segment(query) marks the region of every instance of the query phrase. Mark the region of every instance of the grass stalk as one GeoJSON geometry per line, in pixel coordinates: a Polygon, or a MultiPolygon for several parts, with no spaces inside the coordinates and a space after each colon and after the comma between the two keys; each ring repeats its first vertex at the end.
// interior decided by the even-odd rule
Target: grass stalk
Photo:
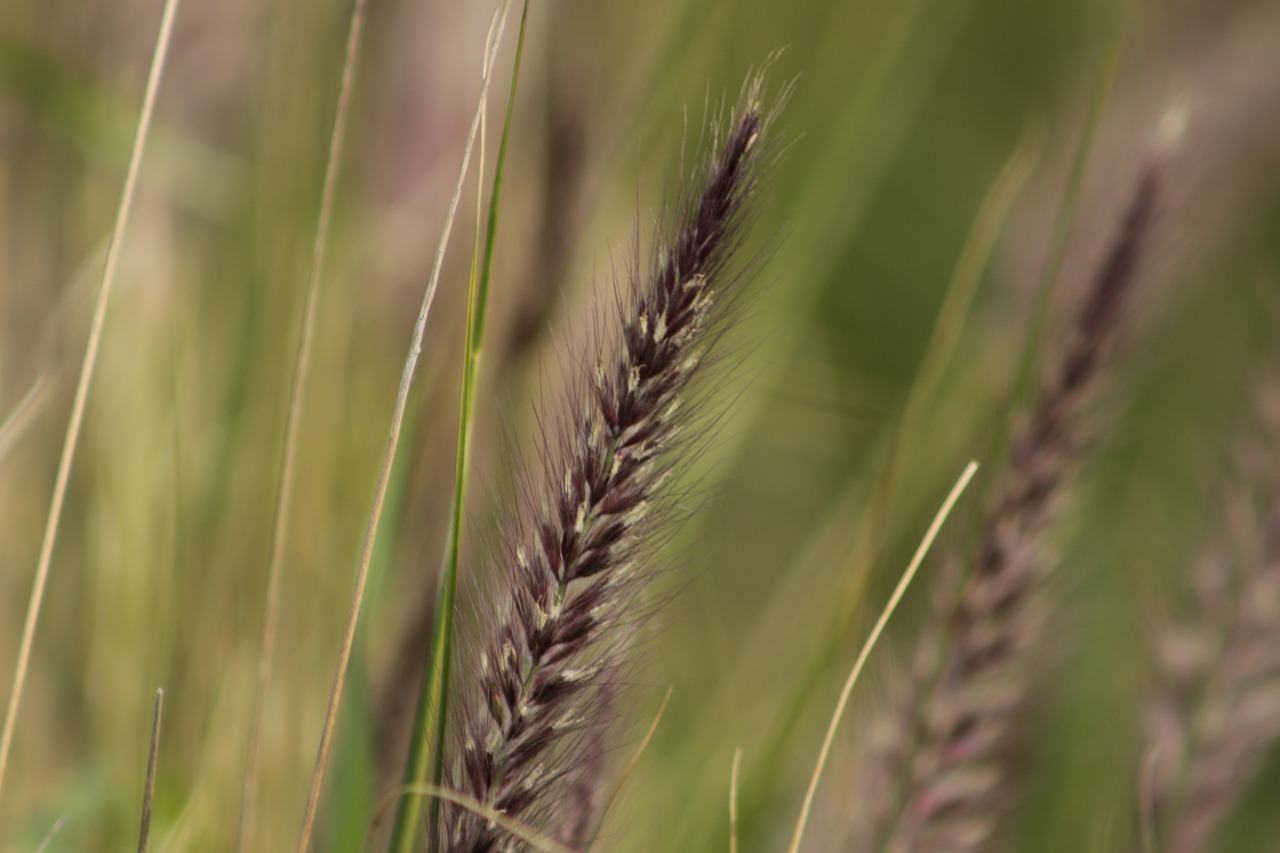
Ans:
{"type": "Polygon", "coordinates": [[[348,29],[339,92],[336,104],[312,246],[312,252],[285,423],[267,568],[266,589],[256,686],[242,787],[236,850],[243,851],[249,847],[252,836],[257,789],[261,732],[267,693],[270,685],[278,628],[282,565],[288,541],[288,531],[295,480],[294,471],[306,384],[310,369],[320,283],[322,278],[350,105],[364,27],[367,0],[354,0],[348,29]]]}
{"type": "Polygon", "coordinates": [[[86,404],[99,352],[110,295],[133,204],[142,159],[151,126],[154,109],[180,0],[166,0],[152,57],[140,115],[121,197],[105,261],[79,377],[66,431],[32,588],[25,614],[14,677],[0,739],[0,792],[3,785],[32,650],[72,466],[83,421],[86,404]]]}
{"type": "Polygon", "coordinates": [[[490,36],[478,102],[464,147],[460,171],[444,222],[432,269],[415,324],[392,414],[387,445],[380,468],[354,580],[354,587],[312,778],[297,849],[302,853],[309,848],[327,761],[339,710],[343,688],[354,640],[380,518],[405,414],[411,384],[421,352],[426,324],[437,290],[445,253],[468,170],[472,150],[486,102],[491,76],[489,72],[498,47],[510,0],[506,1],[498,15],[490,36]]]}

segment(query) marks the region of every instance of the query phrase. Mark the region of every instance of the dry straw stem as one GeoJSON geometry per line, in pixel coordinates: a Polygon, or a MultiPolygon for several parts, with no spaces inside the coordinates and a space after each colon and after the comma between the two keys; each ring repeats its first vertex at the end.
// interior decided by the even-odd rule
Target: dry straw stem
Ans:
{"type": "Polygon", "coordinates": [[[484,109],[491,79],[491,71],[509,6],[509,0],[503,6],[491,30],[477,106],[467,137],[458,178],[444,222],[431,273],[415,324],[393,410],[387,445],[380,468],[356,572],[354,587],[323,728],[298,845],[298,851],[306,851],[309,846],[327,762],[354,640],[378,526],[402,426],[410,388],[422,347],[426,324],[435,295],[450,234],[467,173],[473,146],[484,109]]]}
{"type": "Polygon", "coordinates": [[[31,652],[72,465],[103,332],[106,311],[131,210],[139,172],[178,7],[180,0],[166,0],[155,45],[129,164],[107,254],[80,373],[66,432],[32,589],[25,615],[13,683],[0,740],[0,790],[2,790],[18,712],[21,704],[31,652]]]}
{"type": "Polygon", "coordinates": [[[1159,849],[1173,853],[1194,853],[1209,849],[1214,832],[1261,770],[1267,753],[1280,739],[1280,441],[1280,392],[1271,387],[1266,403],[1266,440],[1251,449],[1226,502],[1229,546],[1201,561],[1198,573],[1194,615],[1161,636],[1161,688],[1149,712],[1148,733],[1160,756],[1151,784],[1151,812],[1159,832],[1159,849]]]}
{"type": "Polygon", "coordinates": [[[842,690],[824,739],[787,853],[795,853],[799,850],[815,794],[840,721],[843,717],[849,699],[871,653],[917,572],[946,520],[978,468],[978,464],[971,461],[953,487],[931,524],[859,653],[842,690]]]}
{"type": "Polygon", "coordinates": [[[294,470],[305,388],[310,366],[319,288],[323,271],[338,176],[356,67],[360,51],[367,0],[356,0],[352,9],[338,94],[313,242],[311,259],[285,425],[267,570],[265,601],[255,697],[251,720],[246,763],[242,784],[240,816],[236,848],[240,852],[250,847],[256,798],[260,739],[267,692],[270,685],[276,640],[283,556],[285,552],[294,484],[294,470]]]}
{"type": "Polygon", "coordinates": [[[1067,343],[1011,444],[1011,458],[985,522],[981,543],[953,599],[944,602],[939,624],[919,645],[915,680],[888,729],[891,743],[876,756],[876,764],[861,790],[864,831],[872,836],[867,849],[898,851],[965,851],[985,849],[1010,798],[1003,765],[1014,723],[1030,687],[1028,667],[1046,620],[1036,595],[1055,565],[1045,549],[1044,535],[1062,501],[1062,491],[1082,452],[1083,432],[1079,420],[1097,385],[1104,357],[1117,328],[1153,218],[1160,183],[1158,167],[1152,165],[1141,176],[1122,225],[1069,332],[1067,343]]]}
{"type": "MultiPolygon", "coordinates": [[[[585,360],[577,381],[571,380],[558,433],[544,436],[541,473],[525,485],[524,515],[504,522],[501,575],[506,588],[487,624],[479,655],[477,700],[464,708],[462,753],[453,772],[454,787],[500,812],[553,829],[564,820],[562,789],[582,760],[596,698],[611,687],[631,636],[646,614],[638,599],[653,570],[653,556],[672,505],[663,486],[675,465],[685,392],[714,339],[725,294],[741,277],[727,266],[741,238],[746,206],[754,190],[770,116],[762,106],[763,76],[750,78],[738,106],[720,130],[715,151],[684,192],[675,233],[661,242],[646,281],[637,270],[617,295],[615,326],[596,329],[603,341],[585,360]]],[[[509,839],[469,813],[451,809],[445,824],[445,848],[451,851],[486,851],[505,847],[509,839]]]]}

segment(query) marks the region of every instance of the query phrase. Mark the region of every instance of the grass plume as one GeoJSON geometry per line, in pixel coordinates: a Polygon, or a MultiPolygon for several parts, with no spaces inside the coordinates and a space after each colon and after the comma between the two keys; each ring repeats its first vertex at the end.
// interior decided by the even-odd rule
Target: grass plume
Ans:
{"type": "MultiPolygon", "coordinates": [[[[717,135],[719,142],[679,212],[676,232],[661,243],[646,281],[633,280],[618,296],[613,352],[600,351],[587,363],[589,371],[564,404],[569,421],[544,454],[540,482],[528,484],[525,506],[542,509],[506,525],[503,553],[505,591],[480,652],[478,702],[465,712],[465,735],[453,786],[503,814],[556,828],[561,819],[560,783],[585,759],[582,731],[590,728],[596,699],[609,692],[635,622],[638,587],[651,575],[652,535],[665,514],[659,508],[685,419],[679,411],[685,392],[707,353],[727,288],[736,282],[729,258],[739,242],[746,207],[756,185],[762,142],[770,118],[761,104],[763,77],[748,82],[739,105],[717,135]]],[[[446,850],[483,851],[504,848],[508,840],[495,825],[455,809],[446,821],[446,850]]]]}

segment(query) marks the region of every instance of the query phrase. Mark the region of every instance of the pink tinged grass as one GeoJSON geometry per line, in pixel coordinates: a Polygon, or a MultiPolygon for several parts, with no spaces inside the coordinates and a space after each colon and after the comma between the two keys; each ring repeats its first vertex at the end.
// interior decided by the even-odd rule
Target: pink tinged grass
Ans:
{"type": "Polygon", "coordinates": [[[23,696],[32,649],[69,480],[104,328],[106,312],[132,208],[138,177],[180,0],[166,0],[155,45],[129,164],[107,254],[80,373],[66,432],[35,575],[23,625],[13,683],[0,738],[0,792],[2,790],[18,714],[23,696]]]}

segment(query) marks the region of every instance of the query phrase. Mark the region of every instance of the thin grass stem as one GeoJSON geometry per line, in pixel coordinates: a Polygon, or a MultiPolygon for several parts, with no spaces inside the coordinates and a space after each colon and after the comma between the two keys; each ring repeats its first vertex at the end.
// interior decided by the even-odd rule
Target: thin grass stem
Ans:
{"type": "Polygon", "coordinates": [[[155,790],[155,782],[158,759],[164,691],[159,687],[156,692],[151,733],[139,834],[138,853],[146,853],[149,843],[151,821],[155,790]]]}
{"type": "Polygon", "coordinates": [[[787,853],[798,853],[819,781],[831,748],[835,734],[853,689],[871,653],[930,549],[947,518],[978,469],[978,462],[970,461],[936,515],[863,646],[843,687],[824,739],[787,853]]]}
{"type": "Polygon", "coordinates": [[[633,754],[625,769],[613,787],[609,796],[603,804],[594,832],[584,849],[588,851],[593,847],[595,842],[612,806],[620,795],[622,790],[635,771],[641,757],[647,749],[655,734],[664,715],[673,691],[673,687],[669,687],[657,712],[640,744],[633,754]]]}
{"type": "Polygon", "coordinates": [[[133,203],[142,158],[149,133],[157,95],[171,39],[173,26],[180,0],[166,0],[152,57],[143,102],[124,185],[106,257],[83,360],[66,432],[35,575],[26,611],[13,682],[0,740],[0,792],[2,789],[14,732],[24,690],[34,638],[48,577],[51,561],[92,378],[98,357],[108,303],[133,203]]]}

